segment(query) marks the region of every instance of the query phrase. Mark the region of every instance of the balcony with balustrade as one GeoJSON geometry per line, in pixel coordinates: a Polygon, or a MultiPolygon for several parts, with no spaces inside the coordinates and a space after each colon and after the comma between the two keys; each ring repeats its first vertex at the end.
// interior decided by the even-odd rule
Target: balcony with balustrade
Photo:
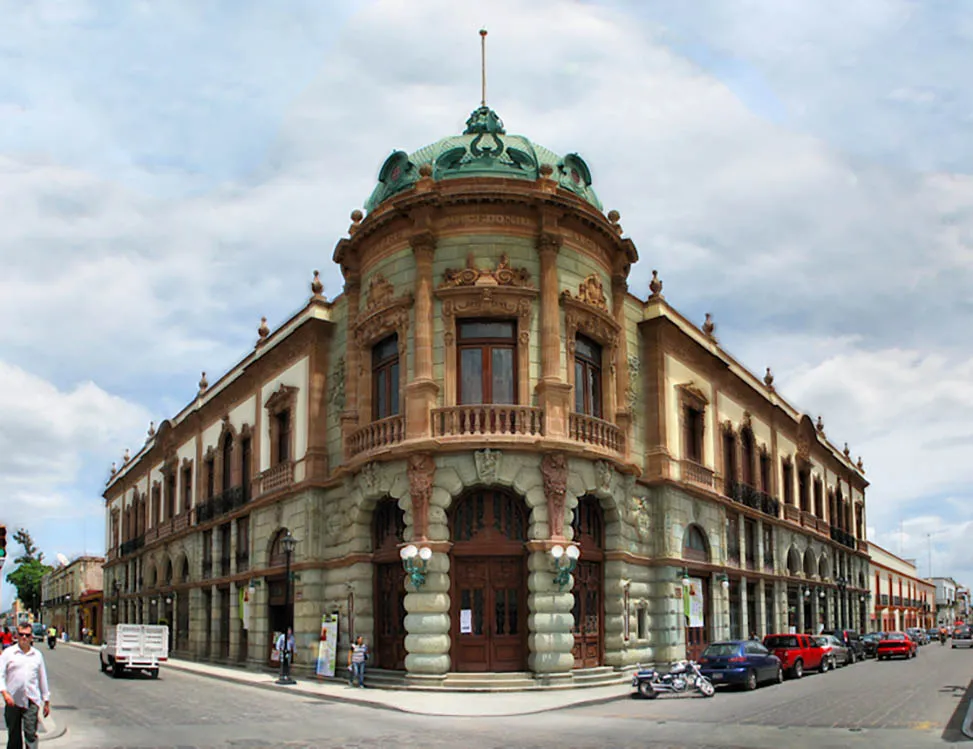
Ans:
{"type": "Polygon", "coordinates": [[[714,471],[696,461],[689,459],[679,460],[681,480],[686,483],[713,491],[715,484],[715,475],[714,471]]]}

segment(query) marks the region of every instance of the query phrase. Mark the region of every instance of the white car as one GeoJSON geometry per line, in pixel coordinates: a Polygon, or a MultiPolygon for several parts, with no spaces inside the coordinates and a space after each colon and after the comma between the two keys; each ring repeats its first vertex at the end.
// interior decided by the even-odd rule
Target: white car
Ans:
{"type": "Polygon", "coordinates": [[[963,625],[965,626],[956,627],[952,634],[952,648],[963,647],[973,647],[973,629],[968,625],[963,625]]]}

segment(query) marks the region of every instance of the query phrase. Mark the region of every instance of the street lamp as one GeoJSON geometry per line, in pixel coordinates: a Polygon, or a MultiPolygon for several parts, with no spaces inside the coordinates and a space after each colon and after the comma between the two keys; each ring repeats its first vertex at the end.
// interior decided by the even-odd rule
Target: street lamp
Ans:
{"type": "Polygon", "coordinates": [[[412,584],[417,590],[424,585],[426,576],[428,563],[433,554],[432,550],[426,546],[420,548],[413,544],[408,544],[400,550],[400,557],[403,563],[403,567],[412,584]]]}
{"type": "Polygon", "coordinates": [[[728,591],[730,584],[728,576],[726,573],[720,573],[715,577],[724,591],[728,591]]]}
{"type": "Polygon", "coordinates": [[[556,543],[550,550],[550,554],[554,561],[555,575],[553,581],[562,590],[569,582],[571,573],[575,570],[580,554],[580,549],[575,543],[569,543],[566,548],[556,543]]]}
{"type": "Polygon", "coordinates": [[[291,608],[291,557],[298,540],[288,530],[280,542],[286,556],[285,589],[285,614],[287,623],[283,637],[283,646],[280,650],[280,674],[275,683],[279,685],[295,685],[296,681],[290,676],[290,637],[287,630],[293,630],[293,618],[291,608]]]}

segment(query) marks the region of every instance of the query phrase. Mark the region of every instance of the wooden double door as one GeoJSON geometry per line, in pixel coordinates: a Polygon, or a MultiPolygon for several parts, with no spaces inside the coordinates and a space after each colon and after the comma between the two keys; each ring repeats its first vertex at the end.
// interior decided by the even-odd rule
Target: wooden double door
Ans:
{"type": "Polygon", "coordinates": [[[454,559],[452,607],[452,654],[454,670],[470,672],[498,672],[523,670],[526,666],[526,613],[524,556],[512,556],[458,557],[454,559]]]}
{"type": "Polygon", "coordinates": [[[575,668],[588,668],[600,666],[602,662],[602,633],[603,629],[602,616],[603,609],[602,594],[602,563],[594,561],[587,561],[582,558],[574,572],[575,585],[573,590],[574,602],[573,614],[574,618],[574,640],[573,651],[575,668]]]}
{"type": "Polygon", "coordinates": [[[374,650],[376,657],[376,667],[392,670],[404,670],[406,657],[405,640],[406,632],[404,622],[406,614],[405,605],[405,572],[402,563],[383,563],[376,565],[375,632],[374,650]]]}

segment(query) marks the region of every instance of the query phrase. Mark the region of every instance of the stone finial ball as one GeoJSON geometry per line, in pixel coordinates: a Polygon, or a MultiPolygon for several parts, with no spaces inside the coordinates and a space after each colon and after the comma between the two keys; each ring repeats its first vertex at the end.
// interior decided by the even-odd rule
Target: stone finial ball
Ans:
{"type": "Polygon", "coordinates": [[[363,220],[363,215],[362,210],[356,209],[351,212],[350,216],[351,220],[357,223],[363,220]]]}
{"type": "Polygon", "coordinates": [[[431,164],[427,163],[423,163],[419,168],[419,173],[422,178],[431,177],[433,172],[431,164]]]}
{"type": "Polygon", "coordinates": [[[607,216],[610,222],[617,223],[620,219],[620,213],[616,210],[613,209],[608,212],[607,216]]]}
{"type": "Polygon", "coordinates": [[[541,176],[545,177],[549,177],[553,172],[553,168],[550,164],[544,163],[539,168],[539,172],[541,176]]]}

